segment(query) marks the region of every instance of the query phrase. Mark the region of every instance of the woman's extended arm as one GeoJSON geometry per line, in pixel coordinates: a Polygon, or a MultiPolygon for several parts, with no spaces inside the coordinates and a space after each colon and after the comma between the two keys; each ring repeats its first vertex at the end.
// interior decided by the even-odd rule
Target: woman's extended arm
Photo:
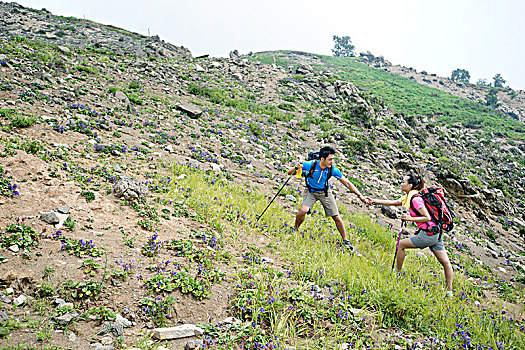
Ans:
{"type": "Polygon", "coordinates": [[[391,200],[375,199],[371,199],[371,203],[373,204],[377,204],[391,206],[401,206],[402,204],[403,203],[399,200],[391,200]]]}

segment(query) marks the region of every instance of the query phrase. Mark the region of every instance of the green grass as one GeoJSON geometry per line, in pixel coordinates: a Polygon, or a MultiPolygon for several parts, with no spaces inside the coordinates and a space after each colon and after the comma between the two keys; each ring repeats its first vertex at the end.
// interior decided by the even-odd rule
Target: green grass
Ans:
{"type": "Polygon", "coordinates": [[[85,63],[82,63],[84,64],[74,66],[73,68],[81,72],[84,72],[92,75],[96,75],[98,73],[98,69],[92,66],[85,63]]]}
{"type": "MultiPolygon", "coordinates": [[[[482,128],[487,132],[495,132],[516,139],[525,140],[525,125],[481,103],[458,97],[449,93],[414,82],[409,79],[395,75],[359,62],[354,58],[348,58],[314,55],[320,58],[324,64],[338,71],[339,78],[350,81],[361,90],[382,99],[387,106],[395,112],[410,115],[424,115],[437,118],[439,122],[449,124],[460,122],[466,127],[475,129],[482,128]]],[[[295,63],[286,59],[286,54],[291,51],[280,51],[275,54],[278,65],[289,66],[295,63]]],[[[273,56],[266,53],[255,54],[251,59],[261,61],[265,63],[273,63],[273,56]]],[[[318,68],[325,69],[321,63],[318,68]]]]}
{"type": "Polygon", "coordinates": [[[37,122],[37,118],[34,116],[15,115],[12,119],[11,121],[11,125],[12,127],[21,128],[25,128],[29,127],[33,125],[37,122]]]}
{"type": "MultiPolygon", "coordinates": [[[[483,293],[469,281],[464,273],[456,273],[454,284],[455,298],[444,299],[444,280],[441,267],[435,258],[416,255],[414,251],[408,252],[404,268],[405,274],[398,279],[390,269],[395,243],[391,232],[381,227],[366,215],[350,215],[342,205],[340,209],[351,238],[363,256],[351,255],[339,247],[339,235],[331,223],[319,214],[310,216],[298,234],[288,234],[293,217],[274,203],[258,224],[256,218],[269,201],[256,190],[233,184],[226,180],[178,165],[173,165],[174,176],[184,173],[189,176],[174,186],[168,195],[175,200],[186,199],[186,204],[193,208],[199,217],[227,237],[230,243],[243,246],[246,240],[242,235],[249,234],[270,239],[272,246],[278,247],[282,258],[291,264],[288,278],[272,269],[258,266],[255,261],[247,271],[239,273],[234,293],[230,296],[232,309],[241,320],[256,324],[249,336],[268,343],[274,335],[283,342],[298,344],[307,337],[313,342],[330,339],[330,344],[341,343],[348,335],[348,329],[356,330],[352,340],[355,345],[368,346],[374,343],[362,329],[361,317],[348,316],[351,308],[358,308],[374,319],[379,328],[388,329],[395,327],[423,336],[438,337],[445,348],[452,349],[463,347],[468,341],[475,346],[486,346],[500,342],[510,349],[525,347],[525,335],[521,329],[523,322],[513,320],[501,312],[502,306],[483,297],[483,293]],[[336,291],[329,301],[313,300],[305,285],[312,282],[320,286],[336,286],[336,291]],[[292,289],[298,289],[300,302],[291,297],[292,289]],[[468,338],[462,331],[468,328],[468,338]],[[313,310],[315,317],[307,313],[313,310]]],[[[466,268],[477,264],[468,256],[464,263],[466,268]]],[[[225,339],[234,335],[221,333],[225,339]]]]}
{"type": "Polygon", "coordinates": [[[270,105],[264,105],[255,103],[253,100],[245,99],[238,97],[230,98],[227,92],[218,88],[210,88],[191,83],[188,87],[188,91],[193,95],[207,98],[210,102],[228,107],[234,108],[241,111],[249,111],[253,113],[260,113],[281,121],[288,121],[292,119],[293,115],[281,112],[276,106],[270,105]]]}

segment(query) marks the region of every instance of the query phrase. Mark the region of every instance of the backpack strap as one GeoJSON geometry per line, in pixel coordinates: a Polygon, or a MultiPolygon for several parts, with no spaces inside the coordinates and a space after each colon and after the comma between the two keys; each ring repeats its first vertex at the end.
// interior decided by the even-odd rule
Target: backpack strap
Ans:
{"type": "Polygon", "coordinates": [[[328,189],[329,187],[328,182],[332,175],[333,171],[333,166],[330,166],[328,171],[327,178],[325,184],[324,190],[325,194],[325,197],[328,197],[328,189]]]}
{"type": "MultiPolygon", "coordinates": [[[[413,203],[413,199],[417,197],[422,198],[424,202],[424,200],[423,196],[419,193],[417,193],[412,196],[410,200],[410,209],[415,213],[421,215],[421,213],[414,207],[413,203]]],[[[424,231],[428,232],[431,230],[428,230],[428,223],[426,229],[421,229],[424,231]]],[[[432,219],[432,216],[431,217],[432,219]]]]}
{"type": "Polygon", "coordinates": [[[307,188],[309,192],[312,192],[312,188],[311,187],[308,183],[307,179],[309,178],[313,178],[313,174],[317,165],[317,160],[315,160],[312,164],[312,165],[308,173],[306,174],[305,179],[305,183],[307,188]]]}
{"type": "Polygon", "coordinates": [[[422,199],[422,196],[418,193],[416,194],[415,194],[411,197],[410,202],[410,208],[414,213],[421,214],[413,205],[413,200],[417,195],[417,197],[421,197],[422,199]]]}

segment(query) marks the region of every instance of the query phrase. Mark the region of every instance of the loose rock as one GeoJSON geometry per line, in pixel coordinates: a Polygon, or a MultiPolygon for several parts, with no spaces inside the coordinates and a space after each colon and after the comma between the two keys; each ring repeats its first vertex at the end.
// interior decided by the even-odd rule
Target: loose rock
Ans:
{"type": "Polygon", "coordinates": [[[18,306],[22,305],[26,302],[28,298],[24,295],[23,294],[13,300],[13,303],[18,306]]]}
{"type": "Polygon", "coordinates": [[[58,213],[65,214],[69,214],[70,208],[67,206],[62,206],[64,207],[60,207],[56,208],[56,210],[58,213]]]}
{"type": "Polygon", "coordinates": [[[121,324],[123,328],[128,328],[132,326],[132,322],[129,320],[125,318],[121,315],[120,314],[116,314],[116,316],[115,323],[120,324],[121,324]]]}
{"type": "Polygon", "coordinates": [[[204,332],[204,330],[192,324],[185,324],[180,326],[167,328],[159,328],[153,329],[153,336],[155,339],[162,340],[177,339],[187,337],[202,335],[204,332]]]}
{"type": "Polygon", "coordinates": [[[177,109],[185,113],[191,118],[197,118],[201,116],[202,112],[202,110],[198,107],[192,104],[187,102],[184,102],[177,105],[177,109]]]}
{"type": "Polygon", "coordinates": [[[66,326],[67,325],[74,319],[80,315],[76,312],[71,312],[54,318],[54,320],[55,322],[62,326],[66,326]]]}
{"type": "Polygon", "coordinates": [[[137,180],[135,178],[131,178],[125,175],[121,175],[120,179],[116,183],[113,188],[113,192],[118,198],[122,198],[126,200],[133,199],[142,199],[146,198],[149,190],[147,186],[141,183],[137,180]]]}
{"type": "Polygon", "coordinates": [[[398,217],[398,215],[397,210],[389,206],[383,206],[385,205],[381,206],[381,213],[386,216],[392,219],[397,219],[398,217]]]}
{"type": "Polygon", "coordinates": [[[54,225],[59,223],[60,221],[60,220],[56,214],[57,213],[51,212],[47,213],[45,213],[41,214],[40,219],[40,220],[45,222],[46,223],[54,225]]]}
{"type": "Polygon", "coordinates": [[[294,196],[292,195],[286,195],[286,197],[285,198],[290,201],[292,202],[296,202],[297,200],[298,199],[294,196]]]}
{"type": "Polygon", "coordinates": [[[203,340],[199,339],[200,340],[191,340],[186,343],[184,349],[187,350],[193,350],[202,347],[204,343],[203,344],[203,340]]]}

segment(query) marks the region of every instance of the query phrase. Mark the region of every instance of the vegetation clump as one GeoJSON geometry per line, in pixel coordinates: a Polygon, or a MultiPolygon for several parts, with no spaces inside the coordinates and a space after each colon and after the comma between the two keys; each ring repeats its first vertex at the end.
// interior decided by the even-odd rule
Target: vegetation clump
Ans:
{"type": "Polygon", "coordinates": [[[8,224],[0,239],[0,247],[6,248],[12,245],[17,245],[19,248],[24,249],[28,248],[29,249],[33,248],[38,247],[38,243],[40,236],[36,230],[32,227],[24,224],[8,224]]]}

